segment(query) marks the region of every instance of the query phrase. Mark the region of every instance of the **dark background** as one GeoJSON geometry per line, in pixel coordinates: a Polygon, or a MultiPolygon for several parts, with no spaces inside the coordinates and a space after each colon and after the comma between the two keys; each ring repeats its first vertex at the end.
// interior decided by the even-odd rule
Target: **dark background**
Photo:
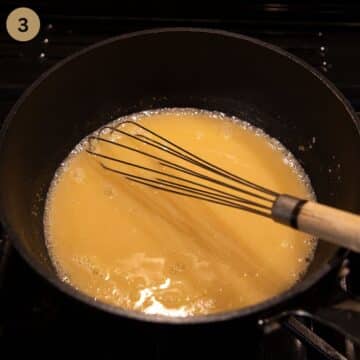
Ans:
{"type": "Polygon", "coordinates": [[[2,0],[0,6],[1,31],[0,36],[0,66],[1,72],[0,95],[0,119],[4,117],[13,102],[27,86],[45,70],[61,59],[77,50],[102,39],[126,32],[149,28],[175,26],[191,26],[211,28],[219,28],[246,34],[275,44],[297,55],[327,75],[350,100],[356,109],[360,111],[360,72],[358,68],[360,61],[360,3],[356,1],[317,2],[313,1],[299,2],[221,1],[136,1],[33,1],[2,0]],[[9,12],[18,6],[29,6],[37,12],[41,19],[41,32],[35,39],[27,43],[16,42],[6,33],[5,20],[9,12]]]}

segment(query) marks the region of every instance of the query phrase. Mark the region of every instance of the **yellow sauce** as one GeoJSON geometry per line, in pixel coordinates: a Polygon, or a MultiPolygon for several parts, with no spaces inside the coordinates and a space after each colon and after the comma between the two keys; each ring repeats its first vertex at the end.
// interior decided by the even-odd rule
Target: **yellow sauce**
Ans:
{"type": "MultiPolygon", "coordinates": [[[[60,276],[76,288],[97,299],[125,308],[152,314],[179,316],[205,314],[245,307],[268,299],[290,288],[306,270],[313,253],[315,242],[311,237],[276,223],[269,219],[240,210],[165,192],[132,182],[120,175],[103,169],[98,162],[102,160],[86,153],[86,140],[67,159],[57,173],[48,196],[45,220],[45,229],[49,251],[60,276]]],[[[293,157],[278,143],[271,139],[258,129],[218,114],[184,109],[163,110],[135,115],[136,121],[205,159],[240,176],[278,192],[290,194],[304,198],[311,198],[311,192],[305,176],[293,157]]],[[[95,142],[91,149],[132,162],[138,163],[175,174],[174,170],[166,169],[152,159],[100,142],[95,142]]],[[[108,133],[101,136],[125,144],[137,145],[138,150],[148,148],[127,137],[112,133],[108,133]]],[[[105,165],[124,171],[154,178],[158,176],[104,160],[105,165]]],[[[118,128],[136,134],[136,128],[131,124],[117,124],[118,128]]],[[[160,150],[152,149],[154,155],[163,155],[160,150]]]]}

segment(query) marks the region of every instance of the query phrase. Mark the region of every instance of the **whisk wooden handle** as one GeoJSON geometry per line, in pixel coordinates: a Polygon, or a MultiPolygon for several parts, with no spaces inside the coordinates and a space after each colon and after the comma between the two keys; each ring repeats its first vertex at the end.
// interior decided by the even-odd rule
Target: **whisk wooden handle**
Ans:
{"type": "Polygon", "coordinates": [[[288,225],[315,236],[333,243],[340,246],[344,247],[360,253],[360,216],[344,211],[340,210],[314,202],[301,200],[287,195],[280,195],[275,202],[272,209],[272,218],[276,221],[288,225]]]}

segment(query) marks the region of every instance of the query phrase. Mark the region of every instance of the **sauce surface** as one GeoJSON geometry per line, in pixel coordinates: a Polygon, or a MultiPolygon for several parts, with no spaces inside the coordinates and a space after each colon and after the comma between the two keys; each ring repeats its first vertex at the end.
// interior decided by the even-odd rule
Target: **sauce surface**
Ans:
{"type": "MultiPolygon", "coordinates": [[[[84,151],[89,145],[85,139],[65,161],[55,176],[48,196],[44,222],[48,249],[61,278],[92,297],[128,309],[170,316],[183,316],[213,313],[249,306],[274,296],[290,288],[304,273],[312,256],[316,242],[309,236],[278,224],[269,219],[228,207],[172,194],[129,181],[120,175],[103,169],[99,163],[100,159],[84,151]]],[[[306,176],[295,160],[280,144],[249,124],[226,117],[220,114],[186,109],[165,109],[160,111],[140,113],[127,119],[133,119],[201,157],[235,174],[276,191],[310,199],[312,193],[306,176]]],[[[91,144],[91,149],[129,161],[139,163],[159,170],[172,172],[153,160],[102,142],[91,144]]],[[[107,132],[102,137],[125,144],[134,145],[142,151],[144,146],[123,135],[107,132]]],[[[144,172],[105,160],[106,165],[143,176],[144,172]]],[[[116,126],[133,134],[140,133],[133,125],[119,122],[116,126]]],[[[160,150],[153,149],[153,154],[160,155],[160,150]]]]}

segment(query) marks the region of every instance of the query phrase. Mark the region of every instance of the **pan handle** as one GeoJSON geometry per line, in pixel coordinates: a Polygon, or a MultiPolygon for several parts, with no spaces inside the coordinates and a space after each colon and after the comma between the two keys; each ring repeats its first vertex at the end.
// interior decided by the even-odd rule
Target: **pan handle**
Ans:
{"type": "Polygon", "coordinates": [[[284,312],[277,316],[270,319],[262,320],[259,321],[259,325],[263,328],[265,334],[270,333],[279,328],[284,328],[293,334],[296,338],[321,354],[326,358],[330,360],[349,360],[339,352],[322,338],[305,325],[302,321],[298,320],[298,317],[309,317],[313,319],[312,314],[306,312],[302,310],[297,310],[290,312],[284,312]]]}
{"type": "Polygon", "coordinates": [[[300,309],[282,312],[282,313],[270,318],[259,320],[259,325],[263,327],[265,333],[271,332],[281,326],[286,328],[313,346],[313,340],[308,338],[308,335],[305,330],[305,326],[302,328],[298,319],[310,319],[328,327],[336,331],[358,345],[360,345],[360,302],[351,300],[347,300],[333,307],[319,309],[318,311],[314,312],[305,311],[300,309]]]}
{"type": "Polygon", "coordinates": [[[312,347],[324,355],[329,359],[344,359],[346,358],[324,340],[305,325],[306,319],[310,319],[315,326],[317,323],[332,329],[343,336],[354,344],[360,345],[360,284],[357,278],[360,267],[360,258],[358,254],[351,253],[345,261],[338,275],[337,290],[334,301],[329,305],[309,311],[300,309],[287,311],[281,313],[270,318],[259,320],[259,324],[265,333],[272,332],[279,328],[284,328],[291,332],[298,338],[312,347]]]}

